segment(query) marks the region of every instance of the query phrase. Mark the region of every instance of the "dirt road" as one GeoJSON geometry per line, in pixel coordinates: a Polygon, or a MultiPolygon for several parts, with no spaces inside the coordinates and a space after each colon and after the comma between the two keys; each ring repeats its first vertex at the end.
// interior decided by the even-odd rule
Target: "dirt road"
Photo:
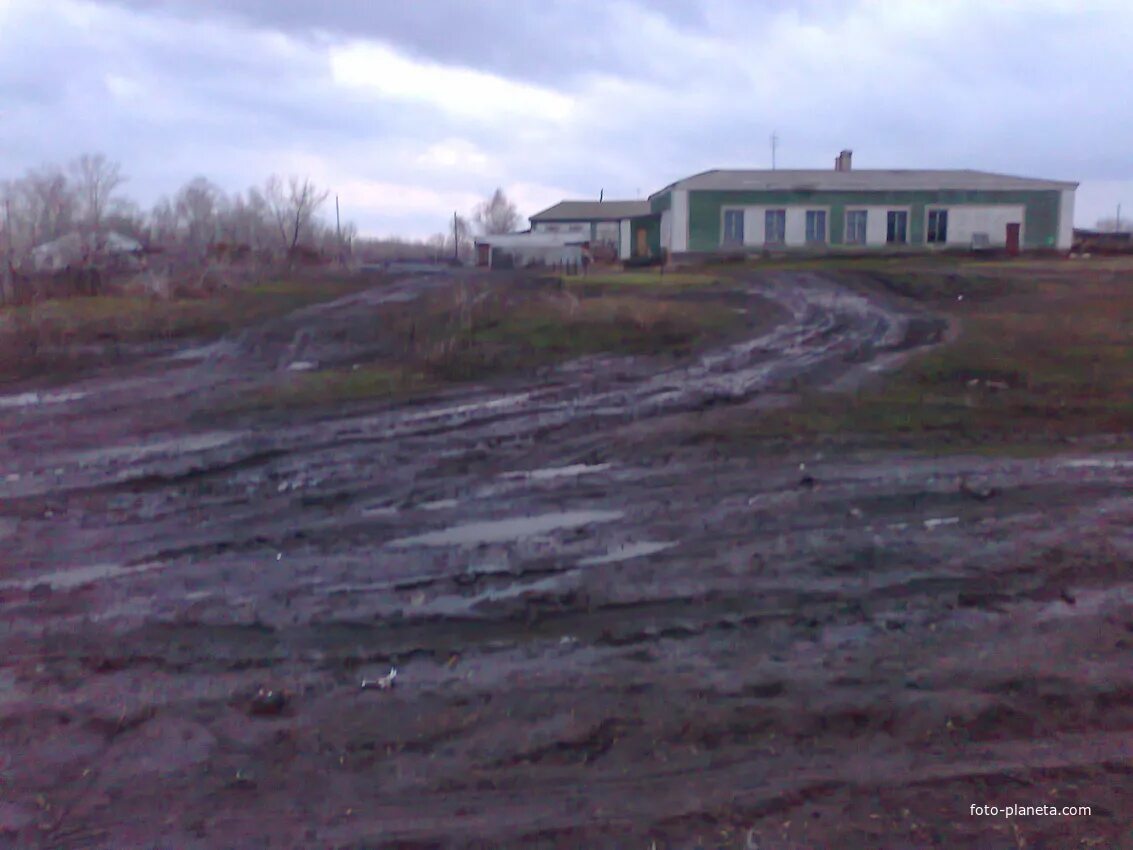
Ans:
{"type": "MultiPolygon", "coordinates": [[[[0,398],[0,846],[59,848],[370,847],[985,847],[1130,846],[1133,596],[1127,573],[1133,551],[1133,457],[1085,450],[1041,459],[792,453],[727,455],[671,437],[708,407],[729,406],[737,417],[790,401],[801,387],[851,387],[948,334],[943,321],[820,275],[783,274],[750,281],[751,311],[773,301],[787,318],[772,329],[674,366],[636,358],[587,358],[531,381],[467,388],[413,404],[376,403],[333,418],[274,419],[226,428],[187,427],[187,410],[214,394],[252,388],[280,358],[243,338],[61,388],[0,398]],[[1090,817],[972,817],[970,805],[1092,806],[1090,817]]],[[[332,344],[335,319],[447,284],[410,280],[299,315],[313,356],[332,344]]]]}

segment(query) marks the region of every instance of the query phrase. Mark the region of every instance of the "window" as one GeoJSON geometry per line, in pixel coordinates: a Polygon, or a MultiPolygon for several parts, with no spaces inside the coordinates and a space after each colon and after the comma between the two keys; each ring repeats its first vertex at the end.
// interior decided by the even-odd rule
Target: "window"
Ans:
{"type": "Polygon", "coordinates": [[[947,210],[936,209],[928,211],[928,224],[926,237],[927,243],[947,243],[948,214],[947,210]]]}
{"type": "Polygon", "coordinates": [[[866,235],[867,213],[865,210],[854,210],[846,212],[845,221],[845,242],[848,244],[866,244],[866,235]]]}
{"type": "Polygon", "coordinates": [[[744,241],[744,215],[743,210],[726,210],[724,213],[724,229],[723,240],[725,244],[742,245],[744,241]]]}
{"type": "Polygon", "coordinates": [[[805,238],[808,243],[822,243],[826,241],[826,210],[808,210],[806,213],[806,234],[805,238]]]}
{"type": "Polygon", "coordinates": [[[785,235],[786,211],[782,209],[770,209],[765,211],[765,243],[770,244],[781,244],[785,243],[785,235]]]}
{"type": "Polygon", "coordinates": [[[890,244],[903,244],[907,242],[907,237],[908,213],[905,211],[889,211],[887,214],[887,234],[886,241],[890,244]]]}

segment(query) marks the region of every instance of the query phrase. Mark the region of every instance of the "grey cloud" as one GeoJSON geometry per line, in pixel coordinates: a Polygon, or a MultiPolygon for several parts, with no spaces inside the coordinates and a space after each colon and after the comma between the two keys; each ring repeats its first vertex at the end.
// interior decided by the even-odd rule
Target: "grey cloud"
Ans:
{"type": "MultiPolygon", "coordinates": [[[[428,189],[447,199],[485,193],[497,184],[557,187],[569,195],[633,195],[709,167],[768,165],[770,132],[779,134],[781,167],[827,167],[839,147],[853,147],[860,167],[967,167],[1088,181],[1114,188],[1133,178],[1124,140],[1133,136],[1133,112],[1124,95],[1133,61],[1122,40],[1133,14],[1070,12],[1038,1],[1025,15],[992,4],[836,3],[820,0],[797,8],[729,0],[669,4],[576,2],[460,3],[445,1],[319,7],[305,3],[119,0],[84,6],[111,16],[95,34],[53,19],[51,12],[75,0],[22,1],[29,12],[17,20],[18,33],[0,33],[0,103],[5,161],[0,179],[44,161],[63,161],[84,150],[101,149],[125,164],[132,192],[145,204],[201,172],[233,190],[261,180],[291,153],[330,161],[344,178],[428,189]],[[370,36],[411,55],[549,85],[579,103],[578,120],[559,127],[530,120],[474,121],[425,103],[337,85],[330,74],[328,44],[370,36]],[[418,162],[415,155],[451,139],[474,146],[499,166],[482,172],[418,162]],[[136,98],[112,92],[112,76],[143,86],[136,98]],[[520,130],[537,132],[537,142],[520,141],[520,130]]],[[[369,211],[359,224],[382,232],[431,230],[430,214],[410,205],[398,213],[395,205],[369,211]]]]}
{"type": "MultiPolygon", "coordinates": [[[[141,12],[161,9],[189,18],[218,17],[309,38],[320,32],[335,38],[374,38],[386,42],[417,58],[493,72],[515,79],[555,85],[595,71],[619,73],[632,72],[642,58],[636,32],[621,27],[617,4],[604,0],[543,0],[539,2],[516,2],[512,0],[434,0],[430,2],[354,3],[314,3],[298,0],[110,0],[141,12]]],[[[657,0],[636,6],[638,15],[654,15],[674,26],[697,31],[706,21],[699,3],[682,0],[657,0]]]]}

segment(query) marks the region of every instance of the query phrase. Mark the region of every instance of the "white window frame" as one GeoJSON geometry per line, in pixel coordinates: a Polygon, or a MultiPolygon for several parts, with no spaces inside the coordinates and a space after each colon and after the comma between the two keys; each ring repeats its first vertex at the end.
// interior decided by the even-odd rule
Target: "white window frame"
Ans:
{"type": "Polygon", "coordinates": [[[924,232],[924,241],[926,245],[946,245],[948,242],[948,232],[950,224],[949,219],[949,212],[950,208],[945,206],[934,206],[930,207],[926,207],[925,213],[924,232]],[[929,227],[930,217],[932,213],[945,213],[945,232],[943,240],[931,240],[929,227]]]}
{"type": "Polygon", "coordinates": [[[912,216],[910,207],[895,207],[886,209],[886,245],[906,245],[910,244],[910,239],[912,216]],[[905,213],[905,237],[903,242],[890,242],[888,238],[888,218],[891,213],[905,213]]]}
{"type": "Polygon", "coordinates": [[[823,208],[806,208],[804,212],[804,240],[806,244],[815,245],[829,244],[830,220],[830,213],[829,208],[823,208]],[[808,229],[809,219],[810,215],[821,213],[823,217],[823,232],[820,239],[810,239],[806,234],[808,229]]]}
{"type": "Polygon", "coordinates": [[[857,245],[864,246],[868,244],[868,216],[869,210],[864,208],[847,208],[844,210],[843,233],[842,243],[846,245],[857,245]],[[859,214],[862,216],[861,239],[853,241],[849,240],[849,222],[851,214],[859,214]]]}
{"type": "Polygon", "coordinates": [[[731,206],[721,208],[720,217],[720,245],[723,247],[735,247],[747,244],[746,219],[746,211],[744,207],[739,207],[731,206]],[[729,212],[736,213],[740,215],[742,231],[740,242],[734,243],[727,241],[726,219],[729,212]]]}
{"type": "Polygon", "coordinates": [[[763,209],[764,227],[764,244],[774,246],[782,246],[786,244],[787,215],[787,207],[767,207],[763,209]],[[774,240],[770,239],[768,224],[772,215],[781,220],[781,238],[774,240]]]}

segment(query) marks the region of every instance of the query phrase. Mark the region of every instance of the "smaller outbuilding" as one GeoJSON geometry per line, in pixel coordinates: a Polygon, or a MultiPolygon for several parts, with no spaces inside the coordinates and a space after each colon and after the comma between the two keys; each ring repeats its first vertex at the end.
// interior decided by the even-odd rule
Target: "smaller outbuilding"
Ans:
{"type": "Polygon", "coordinates": [[[533,233],[571,235],[588,242],[594,259],[598,261],[652,257],[660,255],[660,214],[653,211],[649,201],[627,200],[593,201],[565,200],[530,217],[533,233]]]}

